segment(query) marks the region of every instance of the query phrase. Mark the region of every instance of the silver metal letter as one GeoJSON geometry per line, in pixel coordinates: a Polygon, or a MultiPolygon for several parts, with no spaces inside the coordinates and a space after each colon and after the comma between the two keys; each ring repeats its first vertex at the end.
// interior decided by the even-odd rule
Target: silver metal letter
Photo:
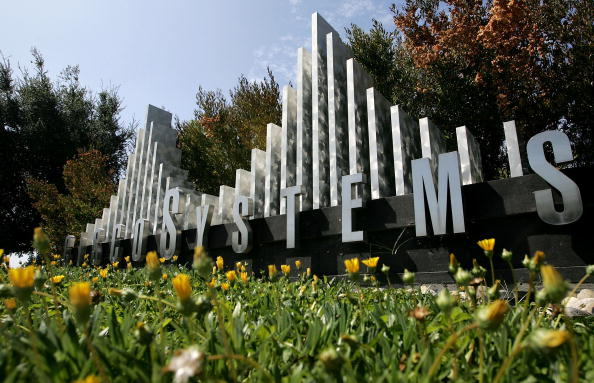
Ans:
{"type": "Polygon", "coordinates": [[[253,237],[252,230],[248,222],[247,217],[253,215],[253,202],[249,197],[243,196],[239,196],[234,203],[233,208],[233,217],[234,221],[237,226],[237,231],[232,232],[232,248],[235,253],[247,253],[252,249],[253,237]]]}
{"type": "Polygon", "coordinates": [[[134,226],[133,236],[132,251],[132,259],[136,262],[140,261],[143,257],[146,252],[147,238],[149,234],[149,227],[148,220],[140,218],[138,218],[134,226]]]}
{"type": "Polygon", "coordinates": [[[364,207],[365,201],[360,194],[356,199],[352,197],[354,189],[356,189],[357,185],[366,183],[366,176],[360,173],[343,176],[342,179],[342,242],[355,242],[364,241],[366,236],[364,231],[353,231],[353,224],[355,223],[352,214],[352,209],[364,207]]]}
{"type": "Polygon", "coordinates": [[[303,193],[304,187],[300,185],[296,186],[281,189],[281,199],[286,199],[286,248],[295,248],[297,243],[296,239],[299,237],[299,221],[297,212],[299,212],[299,206],[296,206],[298,199],[297,197],[303,193]]]}
{"type": "Polygon", "coordinates": [[[201,246],[208,247],[208,231],[213,214],[213,206],[208,204],[196,207],[196,241],[195,246],[201,246]]]}
{"type": "Polygon", "coordinates": [[[545,222],[552,225],[564,225],[577,221],[581,216],[583,212],[583,206],[580,191],[576,183],[552,165],[546,159],[543,147],[544,143],[550,142],[552,147],[554,157],[554,161],[558,164],[573,160],[573,156],[569,139],[565,133],[555,130],[549,130],[535,135],[529,141],[527,145],[528,159],[529,164],[533,171],[545,180],[549,184],[560,192],[564,207],[563,211],[556,211],[551,189],[538,190],[534,192],[537,212],[540,218],[545,222]]]}
{"type": "Polygon", "coordinates": [[[425,196],[427,200],[434,235],[442,235],[446,234],[448,194],[450,194],[451,211],[454,233],[460,233],[465,231],[464,216],[462,199],[459,161],[457,151],[438,155],[438,194],[437,196],[429,158],[424,158],[412,160],[412,170],[415,218],[416,236],[427,236],[427,230],[425,206],[425,196]]]}
{"type": "Polygon", "coordinates": [[[113,231],[111,238],[110,253],[110,263],[121,261],[120,252],[122,247],[118,246],[116,248],[116,241],[124,239],[125,225],[121,224],[116,224],[113,231]]]}
{"type": "Polygon", "coordinates": [[[180,200],[181,196],[180,188],[176,187],[166,191],[163,201],[163,221],[160,239],[160,255],[166,259],[170,259],[172,256],[180,251],[177,245],[181,239],[181,230],[177,229],[181,226],[177,219],[183,214],[182,207],[186,204],[182,204],[180,200]]]}

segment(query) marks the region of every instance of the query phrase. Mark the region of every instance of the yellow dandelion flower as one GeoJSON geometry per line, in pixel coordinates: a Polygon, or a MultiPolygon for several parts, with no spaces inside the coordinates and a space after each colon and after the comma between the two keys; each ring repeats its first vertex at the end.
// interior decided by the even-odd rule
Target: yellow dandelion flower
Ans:
{"type": "Polygon", "coordinates": [[[278,271],[277,270],[276,265],[268,265],[268,270],[269,278],[273,278],[277,275],[278,271]]]}
{"type": "Polygon", "coordinates": [[[8,276],[11,283],[15,288],[20,289],[26,289],[33,288],[34,283],[35,271],[35,266],[28,266],[24,268],[14,268],[8,270],[8,276]]]}
{"type": "Polygon", "coordinates": [[[108,270],[106,267],[105,269],[101,269],[99,272],[100,276],[105,279],[106,277],[107,279],[108,274],[108,270]]]}
{"type": "Polygon", "coordinates": [[[160,259],[159,257],[159,262],[162,263],[163,263],[167,260],[163,257],[161,257],[160,259]]]}
{"type": "Polygon", "coordinates": [[[128,256],[124,257],[124,260],[128,263],[130,263],[131,258],[129,257],[131,256],[128,256]]]}
{"type": "Polygon", "coordinates": [[[216,285],[216,279],[213,277],[210,282],[206,282],[207,286],[210,288],[214,288],[216,285]]]}
{"type": "Polygon", "coordinates": [[[357,258],[351,258],[353,259],[348,259],[344,261],[345,267],[348,273],[351,274],[356,274],[358,273],[360,268],[359,263],[359,259],[357,258]]]}
{"type": "Polygon", "coordinates": [[[174,277],[172,281],[173,286],[175,289],[178,297],[180,301],[187,301],[190,297],[192,292],[192,288],[190,282],[190,277],[187,275],[182,273],[174,277]]]}
{"type": "Polygon", "coordinates": [[[206,255],[206,251],[204,247],[205,246],[196,246],[194,250],[194,259],[199,258],[205,255],[206,255]]]}
{"type": "Polygon", "coordinates": [[[230,289],[230,284],[225,282],[224,282],[222,283],[221,284],[221,288],[226,291],[230,289]]]}
{"type": "Polygon", "coordinates": [[[494,248],[495,243],[495,239],[493,238],[489,238],[491,239],[484,239],[477,242],[478,245],[486,252],[492,252],[494,248]]]}
{"type": "Polygon", "coordinates": [[[369,258],[365,260],[362,261],[363,264],[369,268],[373,269],[376,268],[379,260],[379,257],[372,257],[374,258],[369,258]]]}
{"type": "Polygon", "coordinates": [[[165,280],[169,279],[168,278],[168,274],[164,273],[162,275],[162,279],[165,280]]]}
{"type": "Polygon", "coordinates": [[[69,293],[70,303],[76,308],[86,308],[90,306],[92,302],[91,291],[91,285],[87,282],[78,282],[69,287],[69,293]]]}
{"type": "Polygon", "coordinates": [[[60,284],[65,277],[64,275],[59,275],[51,277],[51,282],[54,284],[60,284]]]}
{"type": "Polygon", "coordinates": [[[291,266],[289,265],[281,265],[281,270],[285,276],[287,276],[289,275],[291,270],[291,266]]]}
{"type": "Polygon", "coordinates": [[[113,262],[112,265],[112,267],[117,268],[119,266],[119,262],[113,262]]]}
{"type": "Polygon", "coordinates": [[[241,272],[240,274],[240,278],[243,283],[248,283],[248,276],[247,272],[241,272]]]}
{"type": "Polygon", "coordinates": [[[300,260],[296,260],[295,263],[296,269],[299,270],[301,269],[302,262],[300,260]]]}
{"type": "Polygon", "coordinates": [[[218,256],[216,260],[216,266],[219,271],[223,270],[224,266],[224,261],[222,257],[220,256],[218,256]]]}
{"type": "Polygon", "coordinates": [[[93,283],[97,283],[99,280],[99,278],[97,277],[93,277],[92,280],[93,283]]]}
{"type": "Polygon", "coordinates": [[[14,298],[9,298],[4,300],[4,304],[7,309],[7,310],[11,311],[16,309],[17,305],[16,299],[14,298]]]}
{"type": "Polygon", "coordinates": [[[237,277],[236,271],[235,270],[231,270],[227,272],[226,271],[226,276],[229,281],[231,283],[235,281],[237,277]]]}
{"type": "Polygon", "coordinates": [[[146,264],[149,269],[155,269],[159,268],[160,264],[159,258],[157,257],[157,253],[154,251],[152,251],[147,253],[146,258],[146,264]]]}
{"type": "Polygon", "coordinates": [[[101,382],[100,378],[94,375],[90,375],[86,377],[87,378],[77,380],[72,383],[101,383],[101,382]]]}
{"type": "Polygon", "coordinates": [[[57,265],[57,261],[51,261],[50,264],[51,265],[53,266],[57,265]]]}
{"type": "Polygon", "coordinates": [[[176,255],[172,256],[172,260],[173,262],[177,262],[178,258],[178,257],[179,256],[176,255]]]}

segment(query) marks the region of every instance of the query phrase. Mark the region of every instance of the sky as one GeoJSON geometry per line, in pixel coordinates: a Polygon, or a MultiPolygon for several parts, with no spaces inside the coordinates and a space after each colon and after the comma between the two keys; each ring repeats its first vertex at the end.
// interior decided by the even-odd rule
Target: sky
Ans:
{"type": "Polygon", "coordinates": [[[208,89],[220,89],[226,93],[236,85],[238,77],[243,74],[250,80],[263,79],[269,66],[281,87],[295,81],[296,53],[300,46],[311,48],[311,14],[317,11],[345,38],[344,29],[354,23],[367,31],[373,18],[380,20],[388,30],[394,30],[389,6],[395,1],[367,0],[319,1],[297,0],[256,0],[230,1],[174,0],[168,1],[142,0],[0,0],[0,10],[3,14],[0,30],[0,52],[19,74],[19,68],[31,68],[31,48],[36,47],[44,57],[47,70],[54,80],[67,65],[79,65],[81,84],[94,92],[116,87],[125,107],[121,115],[124,125],[134,120],[143,124],[148,103],[164,108],[183,120],[192,119],[198,85],[208,89]]]}

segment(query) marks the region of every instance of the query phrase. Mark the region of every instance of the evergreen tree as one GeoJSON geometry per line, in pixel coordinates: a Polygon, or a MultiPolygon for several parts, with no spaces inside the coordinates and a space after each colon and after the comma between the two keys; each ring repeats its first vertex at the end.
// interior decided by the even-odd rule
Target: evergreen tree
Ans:
{"type": "Polygon", "coordinates": [[[115,91],[102,91],[96,96],[80,84],[78,66],[67,67],[55,82],[51,80],[45,68],[43,57],[35,48],[32,52],[34,67],[32,72],[24,69],[21,76],[15,76],[9,61],[4,58],[0,63],[0,154],[3,158],[3,165],[0,169],[0,243],[7,251],[26,250],[30,248],[32,228],[40,224],[40,218],[27,194],[27,179],[31,178],[44,181],[55,186],[59,194],[67,191],[62,175],[64,164],[78,153],[94,149],[100,150],[106,157],[106,165],[113,182],[118,178],[126,159],[125,148],[132,134],[132,128],[122,126],[118,117],[122,105],[115,91]]]}
{"type": "Polygon", "coordinates": [[[249,82],[243,75],[239,79],[238,84],[230,93],[229,102],[220,90],[208,91],[200,87],[197,93],[197,107],[194,120],[178,123],[179,135],[179,142],[182,152],[182,168],[189,170],[189,178],[200,191],[218,196],[220,184],[234,186],[236,169],[250,169],[251,148],[265,149],[266,133],[266,123],[280,124],[282,109],[279,88],[270,70],[267,77],[262,81],[249,82]]]}

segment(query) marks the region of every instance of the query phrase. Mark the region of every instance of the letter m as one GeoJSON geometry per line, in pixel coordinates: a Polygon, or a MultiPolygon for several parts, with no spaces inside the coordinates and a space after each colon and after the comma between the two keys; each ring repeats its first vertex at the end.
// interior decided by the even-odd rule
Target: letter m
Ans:
{"type": "Polygon", "coordinates": [[[448,193],[450,197],[450,202],[454,233],[460,233],[465,232],[464,216],[461,189],[461,178],[458,151],[448,153],[440,154],[438,160],[438,193],[436,197],[436,190],[434,182],[435,178],[432,171],[429,158],[424,158],[413,160],[412,165],[413,190],[416,236],[427,236],[427,218],[425,200],[426,199],[434,235],[446,235],[448,203],[448,193]]]}

